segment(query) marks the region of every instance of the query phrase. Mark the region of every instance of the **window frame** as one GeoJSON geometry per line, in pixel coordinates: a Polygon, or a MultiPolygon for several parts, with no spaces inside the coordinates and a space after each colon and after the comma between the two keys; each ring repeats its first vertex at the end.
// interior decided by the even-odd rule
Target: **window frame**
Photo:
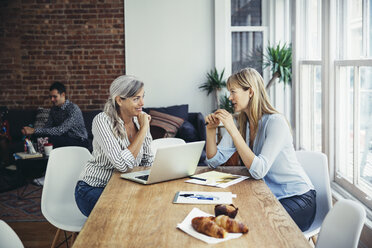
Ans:
{"type": "MultiPolygon", "coordinates": [[[[353,182],[351,183],[340,174],[338,172],[341,162],[341,156],[335,156],[334,179],[335,182],[348,191],[372,210],[372,198],[365,192],[358,187],[360,183],[359,156],[359,152],[354,152],[359,150],[359,128],[360,124],[359,113],[359,108],[360,104],[358,103],[360,92],[360,67],[372,67],[372,59],[355,60],[349,59],[351,60],[337,60],[334,62],[335,66],[335,82],[340,82],[340,73],[341,67],[352,67],[354,71],[353,82],[353,133],[358,135],[353,135],[353,182]]],[[[336,121],[335,124],[335,131],[336,133],[334,142],[335,146],[335,155],[340,153],[341,148],[339,140],[341,136],[341,124],[336,121]]],[[[335,87],[335,114],[334,118],[337,120],[338,116],[342,115],[339,102],[341,102],[340,87],[335,87]]]]}
{"type": "MultiPolygon", "coordinates": [[[[346,198],[350,198],[350,194],[368,207],[367,212],[371,213],[372,207],[372,199],[367,193],[359,189],[356,184],[351,184],[344,178],[340,177],[337,171],[340,162],[338,138],[339,130],[339,125],[336,120],[341,113],[338,104],[340,96],[338,93],[339,71],[340,66],[353,66],[358,73],[353,75],[356,77],[359,73],[360,66],[372,66],[372,59],[336,59],[336,55],[340,57],[341,49],[345,49],[345,44],[341,48],[335,49],[336,39],[336,13],[336,0],[330,0],[328,1],[322,1],[321,12],[321,33],[322,37],[321,42],[321,51],[322,95],[322,151],[328,156],[330,176],[334,190],[346,198]],[[341,187],[343,192],[339,191],[341,187]]],[[[293,72],[294,86],[293,93],[296,99],[295,110],[296,149],[300,149],[301,139],[301,126],[300,99],[301,85],[299,82],[301,78],[301,72],[300,68],[302,64],[309,64],[314,65],[320,62],[317,60],[304,60],[299,53],[300,49],[305,49],[302,45],[303,32],[301,28],[303,15],[303,5],[298,1],[294,1],[292,7],[294,19],[293,50],[293,72]]],[[[363,47],[364,47],[363,56],[368,54],[368,38],[363,32],[363,47]]],[[[354,173],[357,175],[360,164],[356,163],[353,166],[354,173]]],[[[358,119],[354,125],[354,129],[359,127],[358,119]]],[[[354,142],[357,142],[358,135],[355,131],[354,142]]],[[[363,23],[368,23],[368,21],[363,15],[363,23]]],[[[360,178],[353,177],[354,183],[360,178]]],[[[364,10],[363,13],[368,15],[368,11],[364,10]]],[[[368,30],[363,25],[363,31],[368,30]]],[[[356,114],[358,110],[354,110],[354,116],[356,114]]],[[[363,0],[363,3],[367,3],[367,0],[363,0]]],[[[368,214],[371,219],[372,214],[368,214]]],[[[341,35],[345,35],[344,31],[341,35]]],[[[354,88],[356,86],[354,80],[354,88]]]]}
{"type": "MultiPolygon", "coordinates": [[[[261,0],[262,6],[261,11],[262,9],[261,17],[262,15],[262,26],[231,26],[231,1],[221,0],[215,0],[215,64],[218,71],[225,69],[225,77],[231,76],[232,70],[232,33],[237,32],[262,32],[263,42],[263,49],[267,48],[267,42],[269,39],[269,31],[267,18],[268,18],[267,12],[268,6],[267,0],[261,0]]],[[[263,68],[263,77],[265,82],[268,81],[270,74],[269,68],[263,68]]]]}
{"type": "MultiPolygon", "coordinates": [[[[299,78],[302,79],[303,72],[302,67],[308,65],[306,66],[310,66],[310,70],[312,70],[312,74],[311,72],[312,77],[309,81],[311,85],[310,86],[311,90],[310,98],[309,98],[311,103],[314,103],[315,80],[313,77],[315,73],[315,67],[317,66],[321,66],[322,65],[320,60],[300,60],[299,63],[299,78]]],[[[300,124],[302,125],[298,125],[299,132],[298,145],[298,149],[300,150],[305,149],[307,148],[303,147],[304,142],[303,127],[304,125],[300,124]]],[[[314,126],[315,124],[315,120],[314,116],[315,116],[314,104],[311,104],[310,109],[311,109],[310,120],[311,123],[310,126],[314,126]]],[[[303,85],[299,86],[299,105],[297,106],[303,106],[303,101],[304,97],[303,93],[302,86],[303,85]]],[[[315,148],[314,129],[311,129],[311,150],[315,150],[315,148]]],[[[299,111],[298,116],[299,114],[299,123],[302,119],[303,112],[299,111]]]]}

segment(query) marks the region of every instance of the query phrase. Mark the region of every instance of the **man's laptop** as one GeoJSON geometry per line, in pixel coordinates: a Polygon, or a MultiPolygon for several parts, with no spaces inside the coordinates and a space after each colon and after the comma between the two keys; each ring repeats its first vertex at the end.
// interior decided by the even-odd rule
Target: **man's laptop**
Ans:
{"type": "Polygon", "coordinates": [[[186,177],[194,174],[204,146],[205,141],[194,142],[181,144],[177,144],[164,147],[159,147],[156,152],[154,161],[152,166],[150,170],[140,171],[120,174],[122,178],[134,181],[143,184],[151,184],[170,180],[175,179],[186,177]]]}

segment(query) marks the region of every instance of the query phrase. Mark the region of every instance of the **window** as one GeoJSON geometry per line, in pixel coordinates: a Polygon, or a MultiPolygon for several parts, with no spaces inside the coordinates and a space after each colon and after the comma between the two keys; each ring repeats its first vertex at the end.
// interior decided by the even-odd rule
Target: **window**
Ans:
{"type": "Polygon", "coordinates": [[[335,146],[335,181],[353,193],[362,201],[372,209],[372,161],[372,64],[371,47],[372,41],[371,24],[372,18],[371,14],[372,0],[355,0],[353,1],[337,0],[336,22],[337,30],[337,50],[335,64],[335,102],[335,123],[336,127],[335,146]]]}
{"type": "Polygon", "coordinates": [[[300,78],[301,86],[300,95],[300,127],[300,149],[315,151],[322,151],[322,103],[321,96],[322,98],[321,77],[321,68],[320,61],[301,61],[300,68],[300,78]]]}
{"type": "Polygon", "coordinates": [[[265,32],[266,28],[262,26],[262,5],[261,0],[231,0],[231,48],[232,74],[246,67],[253,67],[263,76],[263,70],[262,66],[264,41],[267,40],[265,32]]]}
{"type": "MultiPolygon", "coordinates": [[[[291,29],[290,23],[291,19],[290,0],[277,1],[261,0],[215,0],[215,66],[219,72],[225,69],[225,78],[245,67],[252,67],[262,74],[265,83],[268,83],[271,77],[269,67],[263,68],[263,54],[268,46],[267,44],[276,45],[280,42],[281,45],[291,43],[291,29]]],[[[286,87],[281,83],[277,83],[269,91],[271,102],[278,111],[284,114],[292,124],[291,105],[291,87],[286,87]]]]}
{"type": "Polygon", "coordinates": [[[372,0],[344,0],[322,1],[302,0],[296,2],[296,35],[298,70],[297,82],[299,97],[298,125],[299,129],[299,147],[311,150],[319,150],[327,153],[335,182],[372,209],[372,67],[372,0]],[[322,11],[328,12],[321,15],[322,11]],[[328,101],[323,104],[322,100],[328,101]],[[321,130],[325,130],[324,134],[321,130]]]}
{"type": "Polygon", "coordinates": [[[300,122],[299,129],[299,148],[301,149],[317,151],[322,151],[322,94],[321,71],[321,1],[304,0],[299,1],[302,17],[299,21],[299,26],[301,30],[306,30],[306,32],[301,32],[299,44],[299,58],[300,56],[299,65],[299,118],[300,122]]]}

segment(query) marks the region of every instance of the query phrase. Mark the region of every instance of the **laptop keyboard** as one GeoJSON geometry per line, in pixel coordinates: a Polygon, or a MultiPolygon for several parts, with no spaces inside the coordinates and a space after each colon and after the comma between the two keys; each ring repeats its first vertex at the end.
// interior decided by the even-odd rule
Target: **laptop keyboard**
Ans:
{"type": "Polygon", "coordinates": [[[137,176],[136,178],[146,181],[148,180],[149,175],[145,175],[141,176],[137,176]]]}

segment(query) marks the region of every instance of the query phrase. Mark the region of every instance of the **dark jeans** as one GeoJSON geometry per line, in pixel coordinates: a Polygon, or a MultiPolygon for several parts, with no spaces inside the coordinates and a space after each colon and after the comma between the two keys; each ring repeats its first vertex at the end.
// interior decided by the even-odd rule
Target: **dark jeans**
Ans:
{"type": "Polygon", "coordinates": [[[49,138],[49,142],[53,144],[53,148],[55,148],[67,146],[79,146],[83,147],[88,148],[88,140],[79,138],[73,138],[65,136],[50,136],[49,138]]]}
{"type": "Polygon", "coordinates": [[[82,181],[78,181],[78,182],[75,188],[75,200],[78,206],[78,207],[83,214],[88,217],[95,205],[102,193],[104,189],[104,187],[93,187],[82,181]]]}
{"type": "Polygon", "coordinates": [[[301,195],[293,196],[288,198],[284,198],[279,200],[283,206],[298,226],[302,231],[308,230],[312,223],[314,219],[316,211],[316,190],[311,190],[301,195]]]}

